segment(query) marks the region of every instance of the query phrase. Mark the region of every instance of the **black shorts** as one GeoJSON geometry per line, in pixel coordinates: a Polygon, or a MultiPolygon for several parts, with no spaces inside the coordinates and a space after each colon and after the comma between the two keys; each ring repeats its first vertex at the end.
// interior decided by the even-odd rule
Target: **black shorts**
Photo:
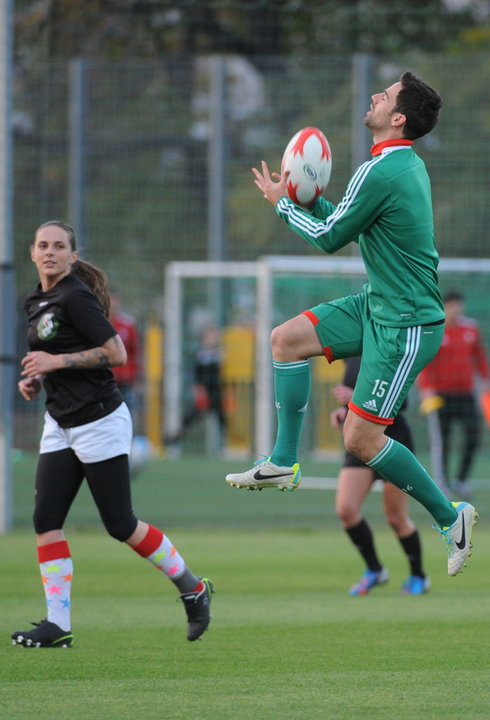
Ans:
{"type": "MultiPolygon", "coordinates": [[[[412,433],[410,427],[403,414],[399,414],[395,419],[392,425],[386,427],[385,435],[399,442],[413,452],[414,452],[414,445],[412,433]]],[[[352,454],[346,451],[344,457],[343,467],[368,467],[364,462],[352,454]]],[[[377,475],[375,479],[385,480],[381,476],[377,475]]]]}

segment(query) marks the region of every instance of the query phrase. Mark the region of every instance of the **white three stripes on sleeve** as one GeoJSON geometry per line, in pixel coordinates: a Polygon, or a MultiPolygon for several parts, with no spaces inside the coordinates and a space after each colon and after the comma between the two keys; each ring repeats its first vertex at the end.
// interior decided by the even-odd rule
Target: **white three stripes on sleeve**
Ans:
{"type": "Polygon", "coordinates": [[[373,160],[369,161],[360,166],[351,179],[344,196],[335,210],[326,220],[319,223],[317,218],[315,221],[300,211],[285,198],[279,200],[278,207],[281,213],[289,217],[290,225],[295,227],[313,237],[319,237],[329,232],[338,220],[344,216],[357,196],[362,185],[372,168],[383,159],[383,155],[373,160]]]}

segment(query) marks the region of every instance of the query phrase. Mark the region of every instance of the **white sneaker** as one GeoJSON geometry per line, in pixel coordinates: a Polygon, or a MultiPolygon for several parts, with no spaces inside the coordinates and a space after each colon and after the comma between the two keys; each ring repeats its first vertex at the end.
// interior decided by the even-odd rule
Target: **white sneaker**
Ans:
{"type": "Polygon", "coordinates": [[[458,518],[450,527],[442,528],[435,524],[432,525],[439,532],[448,552],[448,575],[454,576],[461,572],[466,563],[467,558],[470,556],[472,547],[471,540],[472,528],[477,522],[478,514],[475,509],[471,504],[463,502],[453,502],[452,504],[458,512],[458,518]]]}
{"type": "Polygon", "coordinates": [[[276,488],[282,491],[293,491],[299,486],[301,478],[301,473],[299,463],[296,463],[292,466],[279,466],[271,462],[269,458],[256,462],[250,470],[241,473],[227,474],[225,480],[230,486],[240,488],[246,488],[250,490],[261,490],[264,488],[276,488]]]}

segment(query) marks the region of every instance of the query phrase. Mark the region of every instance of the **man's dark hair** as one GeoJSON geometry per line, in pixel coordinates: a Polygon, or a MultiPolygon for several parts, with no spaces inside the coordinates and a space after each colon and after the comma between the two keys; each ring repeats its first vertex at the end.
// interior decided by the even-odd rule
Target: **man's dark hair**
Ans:
{"type": "Polygon", "coordinates": [[[406,121],[404,128],[404,137],[411,140],[415,140],[429,133],[437,123],[439,111],[442,105],[442,100],[437,92],[409,71],[405,71],[400,78],[402,87],[398,94],[394,111],[405,115],[406,121]]]}
{"type": "Polygon", "coordinates": [[[449,302],[453,301],[464,302],[464,297],[463,293],[457,290],[450,290],[445,293],[445,294],[443,298],[443,302],[449,302]]]}

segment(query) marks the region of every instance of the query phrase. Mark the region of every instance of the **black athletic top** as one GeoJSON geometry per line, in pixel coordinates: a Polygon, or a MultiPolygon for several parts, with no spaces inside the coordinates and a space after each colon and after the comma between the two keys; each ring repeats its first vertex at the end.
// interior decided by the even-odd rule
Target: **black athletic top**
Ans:
{"type": "MultiPolygon", "coordinates": [[[[63,278],[50,290],[43,292],[40,285],[26,298],[25,307],[28,318],[28,342],[30,350],[58,354],[73,353],[100,346],[117,333],[105,315],[99,302],[89,287],[72,273],[63,278]]],[[[43,383],[46,394],[46,407],[50,415],[64,428],[79,426],[99,419],[111,413],[122,403],[123,399],[110,369],[82,369],[64,368],[46,374],[43,383]]]]}

